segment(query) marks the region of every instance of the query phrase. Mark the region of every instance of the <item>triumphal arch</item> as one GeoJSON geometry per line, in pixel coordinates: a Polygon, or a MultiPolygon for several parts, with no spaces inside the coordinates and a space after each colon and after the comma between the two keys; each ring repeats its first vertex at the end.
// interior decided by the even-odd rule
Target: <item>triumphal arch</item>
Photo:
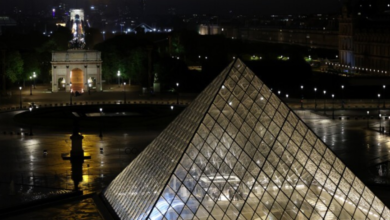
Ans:
{"type": "Polygon", "coordinates": [[[85,36],[84,27],[87,25],[84,21],[84,13],[82,9],[71,9],[68,24],[72,31],[73,38],[69,43],[69,49],[66,51],[52,51],[52,92],[57,92],[62,91],[83,93],[90,90],[102,91],[102,67],[101,52],[94,50],[88,50],[84,49],[85,45],[84,34],[85,36]]]}

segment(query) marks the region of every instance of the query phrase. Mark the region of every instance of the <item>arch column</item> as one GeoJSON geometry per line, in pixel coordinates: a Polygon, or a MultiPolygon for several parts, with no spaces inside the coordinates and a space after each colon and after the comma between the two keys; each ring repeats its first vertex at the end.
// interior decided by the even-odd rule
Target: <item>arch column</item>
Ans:
{"type": "Polygon", "coordinates": [[[84,88],[84,92],[88,92],[88,78],[89,78],[87,70],[88,70],[88,65],[86,64],[84,64],[84,72],[83,70],[84,74],[83,82],[84,88]]]}
{"type": "Polygon", "coordinates": [[[70,85],[71,81],[70,74],[70,70],[69,66],[66,66],[65,72],[66,71],[65,77],[66,83],[66,91],[69,92],[70,92],[70,85]]]}
{"type": "Polygon", "coordinates": [[[102,78],[101,73],[102,65],[100,64],[101,65],[97,65],[97,72],[96,70],[97,74],[97,78],[96,80],[98,91],[103,91],[102,88],[102,78]]]}
{"type": "Polygon", "coordinates": [[[56,66],[52,66],[52,84],[51,82],[52,86],[52,92],[58,92],[58,79],[57,75],[56,66]]]}

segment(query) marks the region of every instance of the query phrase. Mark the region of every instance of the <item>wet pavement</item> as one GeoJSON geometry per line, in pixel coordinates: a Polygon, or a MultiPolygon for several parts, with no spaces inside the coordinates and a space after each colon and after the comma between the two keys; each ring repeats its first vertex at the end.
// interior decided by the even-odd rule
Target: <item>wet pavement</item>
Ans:
{"type": "Polygon", "coordinates": [[[84,220],[82,219],[89,220],[102,220],[104,219],[99,212],[97,206],[92,198],[86,198],[67,202],[64,204],[60,204],[55,206],[44,208],[34,212],[21,214],[17,216],[6,218],[10,220],[29,219],[40,220],[44,219],[67,220],[84,220]]]}
{"type": "MultiPolygon", "coordinates": [[[[11,118],[20,111],[6,112],[0,114],[0,166],[1,183],[6,186],[4,190],[9,190],[12,179],[15,189],[21,186],[28,186],[33,189],[48,188],[55,190],[73,190],[73,185],[70,162],[61,158],[61,153],[69,153],[71,147],[70,138],[71,132],[64,129],[34,128],[34,135],[21,135],[29,132],[29,128],[15,124],[11,118]],[[43,154],[44,150],[48,151],[47,155],[43,154]]],[[[375,117],[368,118],[365,110],[339,110],[335,112],[335,120],[332,119],[332,111],[327,111],[325,116],[323,111],[297,110],[295,111],[312,130],[323,140],[348,167],[382,199],[384,203],[390,206],[390,179],[385,175],[379,176],[377,164],[390,161],[390,136],[388,135],[390,119],[375,117]],[[385,127],[385,133],[380,133],[380,126],[385,127]]],[[[91,159],[85,160],[82,166],[81,181],[79,185],[85,194],[89,193],[98,192],[108,185],[113,178],[124,168],[158,135],[161,130],[151,130],[140,132],[132,132],[107,129],[102,139],[94,132],[81,132],[84,137],[83,144],[84,151],[91,155],[91,159]]],[[[65,204],[62,208],[52,207],[43,213],[39,211],[31,213],[32,219],[52,218],[59,219],[101,219],[92,201],[82,199],[70,204],[65,204]],[[68,214],[70,210],[75,210],[68,214]]],[[[390,111],[381,110],[383,116],[389,115],[390,111]]],[[[2,197],[0,201],[7,201],[2,197]]],[[[4,193],[0,195],[11,196],[4,193]]],[[[14,194],[18,194],[17,189],[14,194]]]]}
{"type": "MultiPolygon", "coordinates": [[[[42,194],[42,192],[51,193],[61,190],[70,191],[74,189],[74,185],[72,173],[72,163],[68,160],[63,160],[61,156],[64,153],[69,153],[71,149],[71,131],[64,129],[55,129],[34,127],[33,132],[33,136],[29,136],[29,127],[20,126],[14,123],[12,117],[22,111],[6,112],[0,114],[0,149],[2,153],[0,155],[0,199],[0,209],[6,208],[11,205],[9,200],[24,201],[32,201],[34,198],[39,199],[36,195],[42,194]],[[13,188],[13,192],[9,193],[11,188],[13,188]],[[46,149],[47,154],[43,154],[46,149]]],[[[108,185],[116,175],[132,161],[162,130],[150,130],[139,132],[118,131],[118,129],[105,129],[103,138],[99,138],[97,131],[81,132],[84,137],[83,142],[83,150],[91,155],[91,159],[87,159],[81,165],[80,182],[79,187],[86,194],[94,192],[98,192],[108,185]]],[[[64,217],[58,219],[72,219],[64,217]]],[[[40,216],[40,212],[35,213],[40,216]]],[[[75,219],[84,219],[80,217],[75,219]]],[[[42,219],[38,217],[35,219],[42,219]]]]}

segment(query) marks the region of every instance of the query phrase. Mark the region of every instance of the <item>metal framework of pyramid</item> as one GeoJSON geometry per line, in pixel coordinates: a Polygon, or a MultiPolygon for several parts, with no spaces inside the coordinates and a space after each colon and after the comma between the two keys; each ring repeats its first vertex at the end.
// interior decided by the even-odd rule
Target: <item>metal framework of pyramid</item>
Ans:
{"type": "Polygon", "coordinates": [[[247,219],[261,220],[270,219],[379,219],[390,219],[390,211],[283,102],[248,68],[238,59],[230,64],[132,163],[127,166],[106,189],[103,195],[120,219],[146,219],[151,220],[170,219],[247,219]]]}

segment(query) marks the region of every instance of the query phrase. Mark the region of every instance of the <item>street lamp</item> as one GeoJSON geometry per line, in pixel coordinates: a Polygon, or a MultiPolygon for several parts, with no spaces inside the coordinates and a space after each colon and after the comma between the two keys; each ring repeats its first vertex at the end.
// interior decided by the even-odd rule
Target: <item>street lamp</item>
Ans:
{"type": "Polygon", "coordinates": [[[332,119],[336,119],[334,117],[334,94],[332,94],[332,119]]]}
{"type": "MultiPolygon", "coordinates": [[[[30,125],[30,130],[29,135],[32,136],[33,135],[32,128],[32,122],[30,125]]],[[[32,112],[33,108],[31,105],[29,108],[30,114],[32,112]]]]}
{"type": "Polygon", "coordinates": [[[102,138],[103,137],[102,130],[102,113],[103,109],[101,108],[99,109],[100,113],[100,132],[99,137],[102,138]]]}
{"type": "Polygon", "coordinates": [[[177,106],[179,103],[179,84],[177,81],[176,85],[177,89],[177,106]]]}
{"type": "Polygon", "coordinates": [[[72,83],[71,82],[69,83],[70,87],[70,107],[72,104],[72,83]]]}
{"type": "Polygon", "coordinates": [[[383,108],[385,108],[385,96],[384,98],[385,93],[386,85],[383,85],[384,92],[383,99],[383,108]]]}
{"type": "Polygon", "coordinates": [[[344,85],[341,85],[342,93],[342,108],[344,108],[344,100],[343,99],[344,97],[343,92],[344,94],[343,90],[344,92],[344,85]]]}
{"type": "Polygon", "coordinates": [[[124,104],[126,104],[126,91],[125,90],[126,82],[123,83],[123,88],[124,100],[124,104]]]}
{"type": "Polygon", "coordinates": [[[369,111],[367,111],[367,128],[369,128],[369,111]]]}
{"type": "Polygon", "coordinates": [[[326,96],[326,90],[323,91],[324,97],[324,115],[326,115],[326,99],[325,94],[326,96]]]}
{"type": "Polygon", "coordinates": [[[289,95],[287,93],[286,95],[286,99],[288,99],[289,95]]]}
{"type": "Polygon", "coordinates": [[[90,96],[90,94],[91,82],[90,84],[89,82],[88,87],[88,92],[90,96]]]}
{"type": "Polygon", "coordinates": [[[22,87],[19,87],[20,93],[20,109],[22,109],[22,95],[21,90],[22,92],[22,87]]]}
{"type": "Polygon", "coordinates": [[[379,132],[382,133],[381,120],[381,116],[383,115],[379,114],[379,118],[380,122],[379,132]]]}
{"type": "Polygon", "coordinates": [[[35,84],[36,73],[34,71],[33,73],[34,85],[34,89],[36,89],[35,84]]]}
{"type": "Polygon", "coordinates": [[[30,95],[32,95],[32,76],[28,77],[30,78],[30,95]]]}
{"type": "Polygon", "coordinates": [[[315,110],[317,106],[316,97],[317,88],[314,88],[315,94],[315,110]]]}
{"type": "Polygon", "coordinates": [[[120,87],[120,72],[119,70],[117,74],[118,78],[118,87],[120,87]]]}
{"type": "Polygon", "coordinates": [[[378,94],[378,114],[380,114],[380,100],[381,94],[378,94]]]}
{"type": "Polygon", "coordinates": [[[303,94],[303,90],[304,86],[302,84],[301,87],[301,110],[303,107],[303,97],[304,99],[303,94]]]}

